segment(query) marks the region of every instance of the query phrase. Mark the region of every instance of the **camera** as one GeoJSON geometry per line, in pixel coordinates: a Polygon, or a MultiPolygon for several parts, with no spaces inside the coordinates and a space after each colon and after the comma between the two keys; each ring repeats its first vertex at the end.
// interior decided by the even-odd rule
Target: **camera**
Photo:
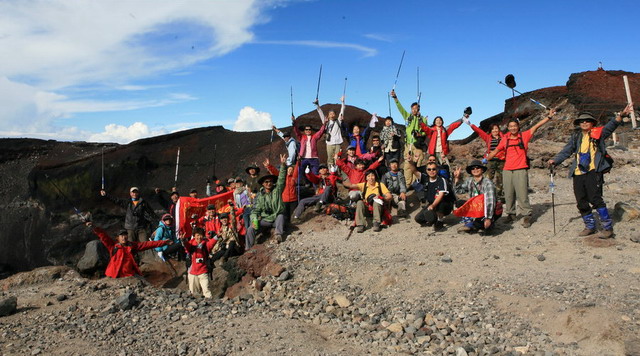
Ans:
{"type": "Polygon", "coordinates": [[[196,258],[196,263],[204,263],[204,258],[196,258]]]}

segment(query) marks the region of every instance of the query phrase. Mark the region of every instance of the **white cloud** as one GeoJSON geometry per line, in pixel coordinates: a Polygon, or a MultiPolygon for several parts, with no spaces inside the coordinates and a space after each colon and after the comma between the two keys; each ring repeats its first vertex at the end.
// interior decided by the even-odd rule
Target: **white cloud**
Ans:
{"type": "Polygon", "coordinates": [[[374,33],[371,33],[367,34],[362,35],[367,38],[379,41],[386,42],[392,42],[392,36],[388,35],[374,33]]]}
{"type": "Polygon", "coordinates": [[[128,143],[136,140],[142,138],[159,135],[167,133],[164,129],[151,130],[147,125],[141,122],[136,122],[127,127],[122,125],[112,124],[106,125],[104,132],[89,135],[88,141],[95,142],[107,142],[128,143]]]}
{"type": "Polygon", "coordinates": [[[362,53],[364,57],[369,57],[377,55],[378,53],[377,49],[364,46],[358,44],[339,42],[326,41],[310,40],[293,40],[289,41],[281,40],[274,40],[272,41],[255,41],[252,43],[261,44],[286,45],[309,46],[309,47],[324,48],[341,48],[354,50],[358,51],[362,53]]]}
{"type": "Polygon", "coordinates": [[[266,130],[271,128],[272,124],[272,118],[270,113],[258,111],[251,107],[247,106],[241,109],[233,127],[233,131],[253,131],[266,130]]]}

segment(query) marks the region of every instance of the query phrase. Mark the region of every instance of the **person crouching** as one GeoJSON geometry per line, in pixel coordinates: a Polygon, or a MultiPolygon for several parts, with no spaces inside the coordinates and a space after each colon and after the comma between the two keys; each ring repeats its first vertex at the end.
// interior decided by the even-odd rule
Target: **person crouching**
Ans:
{"type": "Polygon", "coordinates": [[[496,207],[497,203],[496,196],[496,187],[491,179],[484,177],[484,173],[487,171],[487,167],[482,164],[480,160],[474,160],[466,167],[466,171],[471,177],[461,181],[461,169],[457,168],[454,172],[454,183],[456,194],[468,194],[470,198],[483,194],[484,196],[484,217],[480,218],[463,217],[462,221],[464,225],[458,229],[458,233],[472,233],[481,230],[487,231],[493,228],[496,219],[500,217],[496,215],[496,207]]]}
{"type": "Polygon", "coordinates": [[[358,201],[356,205],[356,215],[355,220],[357,227],[357,232],[360,233],[364,232],[366,221],[366,215],[373,214],[373,231],[377,232],[381,231],[381,225],[384,212],[384,202],[389,202],[393,197],[386,186],[378,181],[376,172],[373,170],[368,170],[365,174],[365,182],[352,185],[360,191],[365,198],[358,201]]]}

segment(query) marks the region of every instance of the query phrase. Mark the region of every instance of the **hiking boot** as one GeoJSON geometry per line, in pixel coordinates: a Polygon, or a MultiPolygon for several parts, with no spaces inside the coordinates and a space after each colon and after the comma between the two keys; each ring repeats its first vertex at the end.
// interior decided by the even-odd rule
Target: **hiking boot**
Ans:
{"type": "Polygon", "coordinates": [[[284,242],[283,241],[283,236],[280,234],[275,234],[275,239],[277,242],[278,243],[284,242]]]}
{"type": "Polygon", "coordinates": [[[612,229],[610,230],[602,230],[598,235],[599,238],[602,239],[606,239],[613,238],[614,234],[612,229]]]}
{"type": "Polygon", "coordinates": [[[316,203],[315,208],[316,209],[314,209],[316,213],[320,213],[322,211],[322,207],[323,205],[321,201],[320,201],[316,203]]]}
{"type": "Polygon", "coordinates": [[[523,219],[522,226],[525,228],[529,228],[531,226],[532,220],[531,216],[525,216],[523,219]]]}
{"type": "Polygon", "coordinates": [[[398,209],[397,214],[398,218],[406,218],[407,212],[406,214],[406,210],[402,209],[398,209]]]}
{"type": "Polygon", "coordinates": [[[579,232],[578,236],[581,237],[585,237],[594,234],[596,231],[593,229],[585,228],[580,232],[579,232]]]}
{"type": "Polygon", "coordinates": [[[373,225],[373,230],[374,232],[378,232],[382,230],[381,229],[380,223],[376,222],[374,222],[373,225]]]}
{"type": "Polygon", "coordinates": [[[581,216],[585,225],[585,228],[577,235],[583,237],[588,236],[595,233],[596,231],[596,222],[593,213],[589,213],[581,216]]]}
{"type": "Polygon", "coordinates": [[[436,221],[433,225],[433,230],[435,231],[439,231],[443,229],[444,223],[441,221],[436,221]]]}
{"type": "Polygon", "coordinates": [[[466,233],[470,233],[474,230],[470,227],[468,226],[463,226],[457,229],[457,233],[461,234],[466,233]]]}
{"type": "Polygon", "coordinates": [[[363,233],[364,231],[364,226],[362,225],[358,225],[356,229],[356,232],[359,233],[363,233]]]}
{"type": "Polygon", "coordinates": [[[503,218],[503,221],[506,223],[512,223],[516,221],[516,215],[514,214],[509,214],[503,218]]]}

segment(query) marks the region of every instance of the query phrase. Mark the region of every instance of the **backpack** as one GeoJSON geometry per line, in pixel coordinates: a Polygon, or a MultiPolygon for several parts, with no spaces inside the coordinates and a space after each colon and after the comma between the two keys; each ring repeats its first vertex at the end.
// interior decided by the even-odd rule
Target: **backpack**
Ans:
{"type": "Polygon", "coordinates": [[[355,216],[355,208],[345,206],[334,203],[329,204],[325,210],[327,215],[329,215],[339,220],[353,219],[355,216]]]}
{"type": "MultiPolygon", "coordinates": [[[[591,134],[589,134],[590,139],[592,144],[594,144],[597,150],[603,155],[604,159],[609,165],[609,167],[601,172],[601,173],[605,174],[610,172],[613,167],[614,163],[614,159],[610,156],[606,150],[604,152],[600,150],[600,138],[591,137],[591,134]]],[[[574,145],[573,150],[577,155],[579,150],[578,146],[578,140],[582,134],[580,130],[576,130],[576,131],[573,135],[573,139],[574,145]]],[[[597,171],[597,166],[596,169],[597,171]]]]}

